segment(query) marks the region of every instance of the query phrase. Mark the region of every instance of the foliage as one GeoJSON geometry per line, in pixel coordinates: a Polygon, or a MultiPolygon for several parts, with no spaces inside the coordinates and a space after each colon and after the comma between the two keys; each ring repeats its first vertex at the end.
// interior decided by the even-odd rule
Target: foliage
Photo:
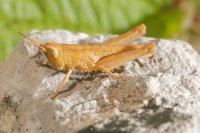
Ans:
{"type": "Polygon", "coordinates": [[[179,26],[181,22],[181,12],[176,10],[168,11],[167,8],[170,4],[172,0],[5,0],[0,0],[0,18],[1,16],[0,25],[0,62],[5,58],[19,40],[20,36],[19,36],[18,32],[22,32],[26,33],[34,29],[65,29],[70,30],[74,32],[85,32],[91,34],[103,33],[106,34],[119,34],[130,29],[139,23],[143,22],[149,26],[149,35],[156,37],[170,37],[175,32],[179,31],[179,26]],[[160,30],[161,28],[166,30],[160,30]]]}

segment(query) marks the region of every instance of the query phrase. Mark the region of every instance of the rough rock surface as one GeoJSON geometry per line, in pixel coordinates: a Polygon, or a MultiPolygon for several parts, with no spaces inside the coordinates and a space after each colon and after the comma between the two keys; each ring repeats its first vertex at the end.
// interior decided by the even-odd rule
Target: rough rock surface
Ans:
{"type": "MultiPolygon", "coordinates": [[[[188,44],[183,41],[148,38],[143,37],[131,42],[134,44],[144,44],[151,41],[155,42],[157,46],[155,56],[150,59],[144,57],[128,63],[113,72],[122,74],[125,79],[112,79],[103,73],[97,72],[84,72],[74,71],[69,81],[64,85],[62,93],[54,100],[51,100],[49,96],[61,81],[65,72],[59,72],[46,64],[47,60],[42,53],[35,47],[29,44],[26,39],[22,41],[0,67],[0,132],[7,133],[12,132],[16,133],[27,132],[33,133],[56,132],[77,132],[81,133],[86,132],[122,132],[126,133],[135,132],[179,132],[192,133],[200,131],[200,61],[200,57],[194,49],[188,44]]],[[[85,44],[86,43],[100,43],[112,37],[111,35],[103,35],[89,36],[83,33],[79,33],[75,34],[68,31],[58,30],[50,31],[32,31],[30,35],[36,38],[42,43],[48,42],[73,43],[85,44]]]]}

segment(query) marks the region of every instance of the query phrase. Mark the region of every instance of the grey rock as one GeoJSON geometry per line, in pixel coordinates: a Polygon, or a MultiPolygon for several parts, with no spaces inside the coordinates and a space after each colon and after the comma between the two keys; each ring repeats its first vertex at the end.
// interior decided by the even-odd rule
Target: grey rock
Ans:
{"type": "Polygon", "coordinates": [[[135,112],[123,113],[120,115],[112,117],[113,118],[106,119],[98,123],[96,123],[85,128],[78,132],[79,133],[113,133],[111,132],[118,133],[159,133],[189,133],[187,132],[195,133],[199,132],[199,125],[198,123],[199,121],[197,117],[190,115],[177,112],[176,112],[171,108],[164,108],[156,106],[149,106],[151,107],[147,107],[140,109],[133,111],[135,112]]]}
{"type": "MultiPolygon", "coordinates": [[[[113,131],[118,132],[186,132],[184,133],[197,132],[200,130],[199,118],[200,114],[200,58],[196,51],[187,43],[182,41],[150,38],[143,37],[131,42],[134,44],[143,44],[153,41],[157,44],[155,55],[152,59],[144,57],[128,63],[114,71],[121,74],[125,79],[112,79],[103,73],[95,72],[84,72],[74,71],[69,81],[64,85],[62,93],[54,100],[51,100],[49,96],[61,81],[64,75],[63,71],[59,72],[50,66],[46,65],[47,61],[43,53],[33,46],[25,39],[17,45],[15,49],[0,67],[0,124],[0,131],[5,132],[29,132],[33,133],[54,132],[83,132],[92,130],[96,132],[109,132],[113,131]]],[[[51,42],[68,43],[73,44],[78,43],[83,45],[86,43],[100,43],[114,36],[110,36],[103,35],[89,36],[83,33],[72,33],[68,31],[61,30],[49,31],[33,31],[29,34],[38,40],[42,43],[51,42]]]]}

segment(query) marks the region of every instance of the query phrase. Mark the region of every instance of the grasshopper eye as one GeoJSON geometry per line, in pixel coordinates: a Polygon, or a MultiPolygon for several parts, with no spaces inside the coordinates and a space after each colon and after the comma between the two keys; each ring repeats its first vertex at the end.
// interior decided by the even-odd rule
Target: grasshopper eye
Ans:
{"type": "Polygon", "coordinates": [[[51,51],[52,54],[55,58],[58,57],[59,54],[57,49],[53,47],[48,48],[52,50],[51,51]]]}

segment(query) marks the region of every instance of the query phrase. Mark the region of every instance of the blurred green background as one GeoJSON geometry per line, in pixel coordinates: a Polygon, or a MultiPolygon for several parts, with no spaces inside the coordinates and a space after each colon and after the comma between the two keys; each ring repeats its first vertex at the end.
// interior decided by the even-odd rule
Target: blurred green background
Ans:
{"type": "Polygon", "coordinates": [[[145,23],[148,31],[147,36],[162,38],[176,38],[188,41],[198,50],[200,46],[200,0],[0,0],[0,64],[20,40],[19,32],[26,33],[34,29],[38,29],[42,30],[49,29],[66,29],[75,32],[85,32],[89,34],[95,34],[99,33],[106,34],[119,34],[129,30],[140,23],[145,23]]]}

